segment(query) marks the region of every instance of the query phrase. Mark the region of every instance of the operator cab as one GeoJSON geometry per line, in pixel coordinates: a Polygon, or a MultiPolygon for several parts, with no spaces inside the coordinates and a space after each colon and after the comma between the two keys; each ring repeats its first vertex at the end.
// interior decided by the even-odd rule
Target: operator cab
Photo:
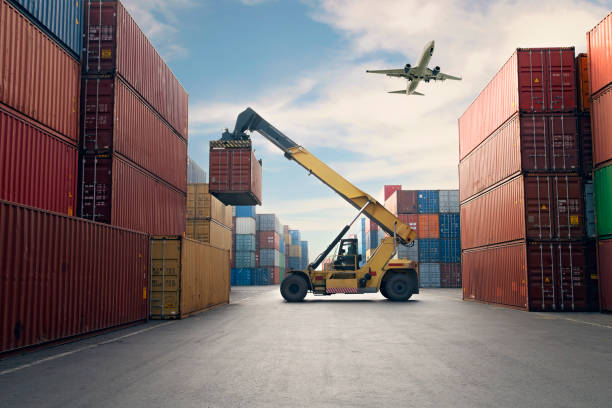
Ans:
{"type": "Polygon", "coordinates": [[[334,258],[334,270],[354,271],[359,268],[359,263],[361,260],[361,255],[358,254],[357,247],[358,242],[356,238],[348,238],[346,239],[342,239],[339,245],[337,254],[334,258]]]}

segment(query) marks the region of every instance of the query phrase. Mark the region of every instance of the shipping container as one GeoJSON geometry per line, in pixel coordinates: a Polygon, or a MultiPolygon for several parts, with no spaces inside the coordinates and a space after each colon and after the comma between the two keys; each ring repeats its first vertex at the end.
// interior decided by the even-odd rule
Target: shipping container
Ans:
{"type": "Polygon", "coordinates": [[[462,288],[461,271],[461,263],[440,263],[440,288],[462,288]]]}
{"type": "Polygon", "coordinates": [[[27,17],[45,33],[50,36],[69,52],[78,61],[80,57],[82,40],[83,2],[78,0],[72,1],[63,1],[60,7],[51,0],[10,0],[18,9],[22,10],[27,17]]]}
{"type": "Polygon", "coordinates": [[[0,0],[0,78],[2,85],[0,89],[0,103],[7,105],[48,127],[74,142],[78,142],[79,115],[80,76],[79,63],[75,59],[31,22],[18,10],[5,0],[0,0]]]}
{"type": "Polygon", "coordinates": [[[526,238],[539,240],[580,239],[584,236],[583,221],[582,181],[579,176],[567,175],[521,175],[461,205],[461,247],[465,249],[518,240],[526,238]]]}
{"type": "Polygon", "coordinates": [[[590,93],[589,75],[588,58],[586,53],[580,53],[576,58],[576,81],[577,87],[578,109],[580,111],[589,111],[590,109],[591,91],[590,93]]]}
{"type": "Polygon", "coordinates": [[[439,213],[459,213],[459,190],[439,190],[439,213]]]}
{"type": "Polygon", "coordinates": [[[18,203],[68,215],[75,215],[77,187],[78,161],[78,150],[76,146],[51,133],[46,132],[21,115],[10,113],[0,108],[0,199],[18,203]]]}
{"type": "Polygon", "coordinates": [[[460,200],[462,202],[496,184],[521,172],[579,172],[581,168],[581,157],[580,135],[578,129],[578,117],[574,114],[516,114],[468,155],[461,160],[459,167],[460,200]]]}
{"type": "Polygon", "coordinates": [[[428,238],[439,238],[440,236],[439,214],[418,214],[417,235],[419,239],[428,238]]]}
{"type": "Polygon", "coordinates": [[[592,30],[587,33],[587,50],[589,70],[590,88],[590,93],[593,95],[611,83],[612,83],[612,55],[609,50],[612,49],[612,12],[595,26],[592,30]]]}
{"type": "Polygon", "coordinates": [[[280,254],[278,250],[274,249],[269,249],[263,248],[259,250],[259,262],[258,266],[265,267],[270,267],[268,266],[275,267],[280,266],[280,254]]]}
{"type": "Polygon", "coordinates": [[[583,112],[578,119],[578,123],[581,146],[581,157],[582,173],[585,178],[592,179],[593,165],[593,139],[591,127],[591,116],[590,112],[583,112]]]}
{"type": "Polygon", "coordinates": [[[116,155],[83,155],[81,175],[79,214],[85,218],[113,225],[157,235],[181,235],[185,234],[186,210],[186,194],[173,188],[116,155]]]}
{"type": "Polygon", "coordinates": [[[456,263],[461,261],[461,243],[460,239],[456,238],[449,238],[447,239],[440,239],[440,262],[447,263],[456,263]]]}
{"type": "Polygon", "coordinates": [[[299,258],[301,259],[302,254],[302,250],[301,245],[291,245],[289,249],[289,256],[292,257],[299,258]]]}
{"type": "Polygon", "coordinates": [[[289,270],[301,270],[301,257],[295,257],[291,256],[290,258],[289,256],[288,266],[289,270]]]}
{"type": "Polygon", "coordinates": [[[240,234],[236,234],[234,237],[235,251],[256,251],[256,236],[254,235],[240,234]]]}
{"type": "Polygon", "coordinates": [[[150,318],[155,319],[168,319],[185,317],[192,313],[202,311],[218,305],[229,303],[230,275],[230,252],[204,243],[179,236],[159,236],[151,238],[151,275],[150,318]]]}
{"type": "Polygon", "coordinates": [[[309,261],[309,250],[308,241],[302,241],[300,242],[301,250],[301,256],[302,268],[305,269],[308,267],[309,261]]]}
{"type": "Polygon", "coordinates": [[[91,78],[84,76],[82,80],[83,96],[82,101],[84,120],[81,147],[90,154],[110,153],[115,152],[155,175],[181,191],[186,191],[187,142],[179,136],[137,95],[119,78],[91,78]]]}
{"type": "Polygon", "coordinates": [[[257,261],[256,263],[255,252],[253,251],[236,251],[234,256],[235,268],[252,268],[256,267],[257,261]]]}
{"type": "Polygon", "coordinates": [[[255,206],[237,206],[233,208],[235,208],[235,212],[234,216],[239,217],[247,217],[256,218],[256,211],[255,206]]]}
{"type": "Polygon", "coordinates": [[[602,311],[612,312],[612,240],[600,240],[597,244],[597,249],[598,265],[600,305],[602,311]]]}
{"type": "Polygon", "coordinates": [[[503,66],[459,119],[459,159],[464,158],[499,127],[517,112],[532,113],[563,112],[573,112],[576,108],[575,54],[573,46],[568,48],[544,48],[518,49],[503,66]]]}
{"type": "Polygon", "coordinates": [[[411,246],[405,245],[400,245],[398,248],[398,258],[402,259],[406,259],[418,262],[418,257],[419,241],[418,239],[413,241],[415,243],[411,246]]]}
{"type": "Polygon", "coordinates": [[[256,223],[254,218],[248,217],[235,217],[235,226],[234,230],[236,234],[245,234],[256,235],[256,223]]]}
{"type": "Polygon", "coordinates": [[[385,201],[396,191],[401,190],[401,185],[385,185],[384,188],[384,201],[385,201]]]}
{"type": "Polygon", "coordinates": [[[612,85],[593,98],[591,109],[593,164],[596,167],[607,164],[612,160],[612,118],[610,114],[612,111],[612,85]]]}
{"type": "Polygon", "coordinates": [[[7,351],[70,337],[146,319],[148,315],[148,282],[149,240],[147,235],[11,203],[0,201],[0,261],[0,309],[4,315],[0,322],[0,352],[7,351]]]}
{"type": "Polygon", "coordinates": [[[208,192],[209,185],[202,183],[187,184],[187,219],[212,219],[216,221],[220,224],[228,227],[232,226],[231,206],[226,206],[208,192]]]}
{"type": "Polygon", "coordinates": [[[418,230],[418,214],[398,214],[398,219],[405,224],[410,226],[410,228],[416,231],[418,230]]]}
{"type": "Polygon", "coordinates": [[[250,141],[236,142],[210,141],[209,177],[211,193],[224,203],[230,205],[261,205],[262,171],[261,162],[256,159],[252,149],[250,141]],[[234,144],[247,147],[229,147],[234,144]]]}
{"type": "Polygon", "coordinates": [[[419,264],[419,268],[420,288],[440,288],[440,263],[425,262],[419,264]]]}
{"type": "Polygon", "coordinates": [[[294,245],[298,245],[301,240],[301,234],[299,230],[288,230],[289,234],[291,237],[291,243],[294,245]]]}
{"type": "Polygon", "coordinates": [[[599,169],[594,172],[594,194],[596,215],[597,227],[597,235],[600,237],[607,237],[612,236],[612,165],[607,166],[599,169]]]}
{"type": "Polygon", "coordinates": [[[261,249],[274,249],[280,251],[280,238],[277,232],[273,231],[265,231],[257,230],[257,237],[258,247],[261,249]]]}
{"type": "Polygon", "coordinates": [[[186,236],[191,239],[209,244],[212,246],[222,249],[228,250],[232,248],[232,231],[226,226],[220,224],[214,220],[197,220],[187,220],[186,229],[186,236]]]}
{"type": "Polygon", "coordinates": [[[278,218],[275,214],[256,214],[256,227],[257,231],[274,231],[280,234],[282,231],[282,226],[278,218]]]}
{"type": "Polygon", "coordinates": [[[253,272],[259,270],[249,267],[247,268],[234,268],[231,270],[232,278],[232,285],[241,286],[248,286],[252,285],[253,277],[253,272]]]}
{"type": "Polygon", "coordinates": [[[206,172],[189,156],[187,156],[187,183],[206,183],[206,172]]]}
{"type": "Polygon", "coordinates": [[[593,263],[594,255],[591,248],[582,242],[541,242],[520,242],[507,245],[486,247],[462,252],[464,299],[495,303],[521,308],[531,311],[592,311],[597,309],[597,282],[593,263]]]}
{"type": "Polygon", "coordinates": [[[585,228],[585,233],[586,237],[591,238],[595,238],[597,234],[596,232],[595,213],[594,187],[592,181],[585,181],[583,186],[584,188],[584,194],[585,222],[584,220],[585,228]]]}
{"type": "Polygon", "coordinates": [[[419,256],[419,262],[440,262],[440,239],[433,239],[429,238],[427,239],[419,239],[419,244],[418,248],[419,256]]]}
{"type": "Polygon", "coordinates": [[[434,214],[439,213],[439,195],[438,190],[418,190],[418,214],[434,214]]]}
{"type": "Polygon", "coordinates": [[[460,217],[458,213],[440,213],[439,216],[439,223],[440,231],[439,238],[460,238],[460,217]]]}
{"type": "Polygon", "coordinates": [[[410,214],[417,213],[417,206],[418,202],[417,191],[413,190],[396,190],[385,202],[385,207],[391,212],[396,215],[401,214],[410,214]]]}
{"type": "Polygon", "coordinates": [[[121,3],[117,1],[88,1],[85,5],[85,31],[83,49],[83,71],[88,74],[119,74],[182,138],[187,139],[188,129],[188,95],[150,42],[121,3]]]}

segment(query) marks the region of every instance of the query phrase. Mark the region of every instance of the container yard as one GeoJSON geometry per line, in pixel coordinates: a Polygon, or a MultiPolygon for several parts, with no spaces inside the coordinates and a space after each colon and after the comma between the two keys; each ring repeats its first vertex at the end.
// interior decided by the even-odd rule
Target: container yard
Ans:
{"type": "Polygon", "coordinates": [[[145,2],[133,0],[0,0],[0,390],[0,406],[213,406],[217,407],[338,406],[610,407],[612,291],[612,10],[606,2],[543,2],[536,8],[525,0],[480,5],[452,2],[427,8],[413,1],[365,2],[145,2]]]}

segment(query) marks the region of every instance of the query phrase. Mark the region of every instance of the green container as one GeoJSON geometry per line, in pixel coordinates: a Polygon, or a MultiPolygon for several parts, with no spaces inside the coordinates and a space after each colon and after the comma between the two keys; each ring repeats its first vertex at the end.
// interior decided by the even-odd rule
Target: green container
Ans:
{"type": "Polygon", "coordinates": [[[603,237],[612,236],[612,165],[610,165],[594,171],[594,185],[595,203],[597,226],[597,233],[599,237],[603,237]]]}

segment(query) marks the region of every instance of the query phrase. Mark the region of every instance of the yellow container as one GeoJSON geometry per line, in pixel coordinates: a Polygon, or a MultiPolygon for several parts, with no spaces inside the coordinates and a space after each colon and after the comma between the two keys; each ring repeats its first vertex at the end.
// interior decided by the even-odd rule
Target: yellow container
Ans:
{"type": "Polygon", "coordinates": [[[302,254],[301,247],[300,245],[291,245],[289,248],[289,256],[292,257],[301,257],[302,254]]]}
{"type": "Polygon", "coordinates": [[[231,228],[232,224],[232,207],[225,205],[209,193],[208,184],[204,183],[191,183],[187,185],[187,219],[200,219],[198,220],[211,219],[216,221],[220,224],[231,228]]]}
{"type": "Polygon", "coordinates": [[[292,245],[292,241],[291,236],[288,232],[286,233],[284,233],[284,244],[287,245],[292,245]]]}
{"type": "Polygon", "coordinates": [[[151,270],[154,271],[151,276],[150,315],[152,319],[167,319],[184,317],[192,313],[210,308],[217,305],[229,303],[230,275],[230,251],[214,247],[204,243],[178,236],[158,236],[151,239],[151,270]]]}
{"type": "Polygon", "coordinates": [[[223,249],[232,249],[232,236],[231,229],[219,224],[213,220],[187,220],[186,229],[186,237],[199,241],[211,244],[213,246],[223,249]]]}

